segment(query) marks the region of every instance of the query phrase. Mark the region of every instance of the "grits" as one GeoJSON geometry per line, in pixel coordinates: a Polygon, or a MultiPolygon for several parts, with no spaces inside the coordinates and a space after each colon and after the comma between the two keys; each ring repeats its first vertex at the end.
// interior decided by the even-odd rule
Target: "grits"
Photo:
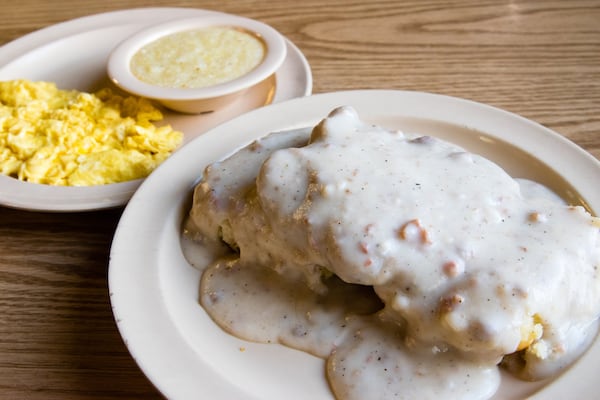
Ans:
{"type": "Polygon", "coordinates": [[[249,33],[232,28],[222,27],[213,27],[204,29],[175,33],[152,42],[140,49],[132,58],[131,69],[135,76],[142,81],[159,86],[180,88],[184,89],[206,87],[230,81],[248,73],[261,63],[265,55],[265,45],[261,39],[249,33]]]}
{"type": "Polygon", "coordinates": [[[145,177],[172,153],[181,143],[183,135],[169,126],[155,126],[153,122],[162,120],[163,114],[146,99],[120,96],[105,88],[93,94],[72,90],[59,90],[55,83],[14,80],[0,82],[0,173],[28,182],[53,185],[82,186],[97,185],[121,182],[145,177]]]}

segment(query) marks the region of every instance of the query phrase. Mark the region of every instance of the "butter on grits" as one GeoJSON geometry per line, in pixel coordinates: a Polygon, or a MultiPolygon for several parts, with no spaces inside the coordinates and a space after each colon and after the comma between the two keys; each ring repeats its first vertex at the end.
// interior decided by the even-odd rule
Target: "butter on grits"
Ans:
{"type": "Polygon", "coordinates": [[[181,144],[184,135],[168,126],[156,126],[153,122],[163,120],[163,114],[145,98],[119,96],[106,88],[93,94],[72,90],[59,90],[55,83],[23,80],[0,81],[0,173],[28,182],[53,185],[84,186],[114,183],[146,177],[181,144]]]}

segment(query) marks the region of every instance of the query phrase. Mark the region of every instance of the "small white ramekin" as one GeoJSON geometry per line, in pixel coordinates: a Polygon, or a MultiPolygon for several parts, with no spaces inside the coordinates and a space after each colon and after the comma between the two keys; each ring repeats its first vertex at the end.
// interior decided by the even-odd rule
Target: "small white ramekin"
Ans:
{"type": "Polygon", "coordinates": [[[248,89],[266,79],[277,71],[286,57],[286,47],[285,40],[281,34],[271,27],[261,22],[251,19],[232,15],[224,14],[214,16],[198,17],[174,20],[147,28],[134,34],[119,44],[111,53],[108,60],[107,69],[110,79],[120,88],[133,94],[155,100],[168,108],[179,112],[196,114],[214,111],[228,104],[248,89]],[[200,88],[179,88],[163,87],[143,82],[132,74],[130,67],[130,60],[138,50],[147,44],[166,36],[180,32],[205,28],[219,26],[238,28],[257,35],[265,44],[265,55],[261,63],[247,74],[226,82],[200,88]]]}

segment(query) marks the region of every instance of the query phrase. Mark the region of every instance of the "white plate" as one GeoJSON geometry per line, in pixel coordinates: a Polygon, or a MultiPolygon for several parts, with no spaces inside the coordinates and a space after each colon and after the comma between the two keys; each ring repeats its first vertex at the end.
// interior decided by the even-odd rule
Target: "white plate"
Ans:
{"type": "MultiPolygon", "coordinates": [[[[315,124],[337,105],[351,105],[357,109],[362,119],[396,129],[434,135],[451,140],[500,163],[515,177],[532,178],[553,188],[572,201],[586,204],[591,209],[600,210],[600,192],[596,189],[600,171],[600,162],[565,138],[529,120],[492,107],[460,99],[424,93],[395,91],[353,91],[317,95],[268,106],[238,117],[210,131],[192,142],[165,162],[142,184],[125,209],[115,235],[111,252],[109,275],[110,296],[116,321],[130,352],[146,375],[168,399],[184,399],[202,397],[214,399],[332,399],[324,375],[324,363],[320,359],[276,345],[265,345],[241,341],[223,332],[211,320],[198,303],[200,273],[186,262],[180,247],[180,232],[182,220],[188,209],[192,190],[206,165],[224,157],[250,141],[271,132],[315,124]]],[[[577,365],[539,393],[536,399],[589,398],[597,385],[594,378],[600,366],[600,345],[595,345],[577,365]]],[[[504,399],[522,398],[536,391],[542,385],[511,381],[503,383],[499,396],[504,399]]]]}
{"type": "MultiPolygon", "coordinates": [[[[0,80],[6,80],[22,78],[33,80],[44,80],[56,82],[59,88],[92,91],[104,86],[114,87],[106,75],[106,64],[109,53],[115,46],[131,34],[150,25],[172,19],[223,14],[218,12],[189,8],[140,8],[99,14],[72,20],[34,32],[0,47],[0,80]]],[[[164,122],[185,133],[184,144],[222,122],[270,102],[277,102],[312,94],[312,74],[305,57],[293,43],[286,39],[287,58],[275,75],[251,89],[234,103],[223,109],[210,114],[194,116],[165,112],[164,122]]],[[[0,174],[0,204],[11,207],[33,210],[54,211],[78,211],[107,208],[125,204],[140,184],[142,179],[122,183],[88,187],[63,187],[26,183],[0,174]]]]}

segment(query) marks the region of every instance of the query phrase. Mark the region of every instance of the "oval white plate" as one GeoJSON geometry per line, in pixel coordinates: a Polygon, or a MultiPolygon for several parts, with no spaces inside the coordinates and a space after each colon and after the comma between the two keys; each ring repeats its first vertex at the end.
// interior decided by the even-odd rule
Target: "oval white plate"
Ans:
{"type": "MultiPolygon", "coordinates": [[[[207,164],[223,158],[252,140],[271,132],[315,124],[337,105],[351,105],[357,109],[362,119],[396,129],[440,136],[490,158],[504,166],[513,176],[536,179],[553,188],[572,201],[584,203],[591,209],[600,210],[600,194],[596,185],[600,176],[600,162],[568,140],[538,124],[501,110],[469,101],[426,93],[393,91],[352,91],[326,94],[292,100],[255,110],[223,124],[191,142],[163,164],[142,184],[125,209],[115,235],[111,252],[109,275],[110,296],[116,321],[130,352],[146,375],[168,399],[186,399],[200,396],[213,399],[332,399],[324,374],[324,363],[320,359],[276,345],[265,345],[241,341],[223,332],[211,321],[198,302],[200,273],[186,262],[180,247],[181,224],[189,206],[192,190],[207,164]]],[[[593,378],[600,367],[600,346],[596,344],[577,365],[537,395],[538,399],[568,398],[590,398],[596,384],[593,378]]],[[[543,383],[533,384],[509,380],[502,384],[499,399],[519,399],[536,392],[543,383]]]]}
{"type": "MultiPolygon", "coordinates": [[[[0,47],[0,80],[6,80],[22,78],[33,80],[44,80],[56,82],[59,88],[93,91],[105,86],[114,87],[106,74],[106,63],[111,50],[125,38],[150,25],[174,19],[211,15],[223,15],[218,12],[189,8],[140,8],[99,14],[76,19],[39,30],[0,47]]],[[[312,73],[304,56],[294,44],[286,39],[287,57],[275,75],[251,89],[232,104],[214,113],[196,116],[184,115],[166,111],[164,122],[185,133],[184,144],[224,121],[271,102],[277,102],[312,94],[312,73]]],[[[108,208],[125,204],[143,180],[89,187],[61,187],[26,183],[0,174],[0,204],[10,207],[43,211],[79,211],[108,208]]]]}

